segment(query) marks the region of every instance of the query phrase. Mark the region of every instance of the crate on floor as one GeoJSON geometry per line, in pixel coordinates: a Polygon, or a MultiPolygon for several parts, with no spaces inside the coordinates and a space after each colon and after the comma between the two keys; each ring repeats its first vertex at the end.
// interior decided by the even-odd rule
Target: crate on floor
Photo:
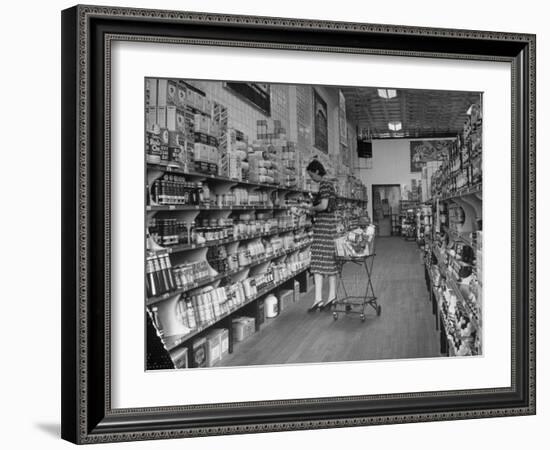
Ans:
{"type": "Polygon", "coordinates": [[[293,300],[294,296],[294,291],[289,289],[284,289],[280,291],[279,300],[279,312],[283,312],[293,300]]]}
{"type": "Polygon", "coordinates": [[[293,302],[296,302],[300,300],[300,283],[296,280],[294,280],[294,289],[293,302]]]}
{"type": "Polygon", "coordinates": [[[221,349],[221,341],[222,329],[213,329],[205,335],[207,346],[207,355],[208,367],[211,367],[218,363],[221,359],[222,354],[221,349]]]}
{"type": "Polygon", "coordinates": [[[250,336],[255,333],[255,318],[250,317],[241,316],[243,317],[237,317],[232,320],[233,338],[233,342],[241,342],[250,336]]]}
{"type": "Polygon", "coordinates": [[[188,368],[188,351],[187,347],[182,347],[172,352],[171,356],[174,364],[174,367],[177,369],[188,368]]]}
{"type": "Polygon", "coordinates": [[[208,361],[208,353],[207,340],[204,338],[198,338],[193,341],[192,348],[192,353],[193,355],[191,363],[192,367],[207,367],[208,361]]]}
{"type": "Polygon", "coordinates": [[[262,325],[265,321],[265,297],[261,299],[257,300],[257,315],[256,319],[258,325],[262,325]]]}

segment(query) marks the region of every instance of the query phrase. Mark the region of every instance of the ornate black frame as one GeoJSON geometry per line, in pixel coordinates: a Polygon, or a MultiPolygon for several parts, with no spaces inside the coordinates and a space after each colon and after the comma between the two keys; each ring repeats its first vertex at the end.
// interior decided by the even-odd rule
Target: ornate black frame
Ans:
{"type": "Polygon", "coordinates": [[[76,6],[62,12],[62,388],[62,437],[76,443],[88,443],[320,428],[535,414],[535,35],[366,24],[89,6],[76,6]],[[338,397],[242,403],[113,410],[110,401],[110,139],[110,45],[113,40],[207,44],[216,45],[481,60],[508,61],[512,66],[512,384],[509,388],[349,397],[338,397]]]}

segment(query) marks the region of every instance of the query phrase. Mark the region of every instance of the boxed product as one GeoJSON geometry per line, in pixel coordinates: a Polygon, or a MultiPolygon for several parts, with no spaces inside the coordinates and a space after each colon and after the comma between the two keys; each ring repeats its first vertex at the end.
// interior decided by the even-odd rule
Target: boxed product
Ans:
{"type": "Polygon", "coordinates": [[[206,111],[209,103],[206,99],[205,95],[197,91],[189,89],[187,97],[188,104],[194,108],[200,111],[206,111]]]}
{"type": "Polygon", "coordinates": [[[151,78],[146,80],[147,85],[149,92],[149,100],[148,104],[153,107],[159,106],[158,105],[158,82],[159,80],[155,78],[151,78]]]}
{"type": "Polygon", "coordinates": [[[293,301],[295,302],[299,301],[300,297],[300,282],[299,284],[298,280],[294,280],[294,288],[293,293],[294,293],[293,297],[293,301]]]}
{"type": "Polygon", "coordinates": [[[280,291],[279,300],[279,312],[281,312],[285,310],[289,304],[293,301],[294,295],[294,291],[289,289],[285,289],[280,291]]]}
{"type": "Polygon", "coordinates": [[[250,298],[254,297],[257,293],[256,285],[255,283],[255,279],[253,278],[247,278],[242,283],[245,294],[245,297],[250,299],[250,298]]]}
{"type": "Polygon", "coordinates": [[[207,352],[208,366],[211,367],[218,363],[221,359],[221,336],[222,334],[221,329],[212,329],[205,337],[207,344],[207,352]]]}
{"type": "Polygon", "coordinates": [[[177,105],[181,107],[185,106],[186,102],[187,94],[187,90],[184,84],[182,83],[178,83],[177,86],[177,105]]]}
{"type": "Polygon", "coordinates": [[[218,151],[216,147],[211,146],[200,143],[195,142],[194,147],[194,160],[199,161],[216,164],[219,162],[218,151]]]}
{"type": "Polygon", "coordinates": [[[233,339],[236,342],[240,342],[252,335],[255,331],[255,320],[254,318],[242,316],[232,319],[233,339]]]}
{"type": "MultiPolygon", "coordinates": [[[[166,127],[170,131],[176,131],[181,133],[185,133],[186,129],[185,124],[185,115],[183,111],[179,109],[175,106],[168,106],[163,110],[165,110],[166,118],[165,122],[163,121],[164,125],[160,128],[166,127]]],[[[160,111],[163,108],[159,108],[160,111]]]]}
{"type": "Polygon", "coordinates": [[[260,325],[264,323],[265,319],[265,303],[263,298],[257,301],[257,317],[258,325],[260,325]]]}
{"type": "Polygon", "coordinates": [[[200,338],[194,340],[192,344],[192,351],[193,355],[191,363],[192,367],[207,367],[208,359],[208,353],[207,340],[204,338],[200,338]]]}
{"type": "Polygon", "coordinates": [[[225,132],[228,127],[228,117],[229,117],[227,108],[221,104],[213,101],[212,113],[213,111],[213,118],[218,124],[221,132],[225,132]]]}
{"type": "Polygon", "coordinates": [[[171,357],[175,368],[178,369],[188,368],[188,350],[186,347],[182,347],[177,349],[170,354],[171,357]]]}
{"type": "Polygon", "coordinates": [[[194,131],[208,135],[210,132],[210,118],[204,115],[200,114],[195,114],[194,117],[194,131]]]}
{"type": "Polygon", "coordinates": [[[160,129],[161,128],[167,128],[167,110],[165,106],[163,107],[157,107],[156,110],[156,122],[160,129]]]}
{"type": "Polygon", "coordinates": [[[222,328],[224,329],[220,329],[220,333],[221,353],[221,357],[225,356],[229,351],[229,333],[228,329],[222,328]]]}
{"type": "Polygon", "coordinates": [[[230,154],[228,157],[227,172],[225,175],[232,179],[242,181],[242,172],[241,159],[235,156],[230,154]]]}
{"type": "Polygon", "coordinates": [[[157,108],[155,107],[147,107],[146,110],[146,130],[149,131],[153,131],[157,124],[157,108]]]}
{"type": "Polygon", "coordinates": [[[178,84],[173,80],[162,79],[158,79],[156,96],[157,94],[157,105],[161,107],[166,106],[176,106],[179,104],[178,89],[178,84]]]}

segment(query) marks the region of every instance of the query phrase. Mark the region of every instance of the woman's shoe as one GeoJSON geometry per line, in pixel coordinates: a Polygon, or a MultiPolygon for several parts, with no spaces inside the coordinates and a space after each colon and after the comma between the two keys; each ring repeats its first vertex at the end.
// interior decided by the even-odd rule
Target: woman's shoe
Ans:
{"type": "Polygon", "coordinates": [[[318,302],[317,302],[313,305],[307,309],[307,312],[313,312],[317,310],[322,308],[322,301],[318,302]]]}
{"type": "Polygon", "coordinates": [[[320,310],[330,309],[333,303],[336,299],[337,298],[334,298],[324,303],[323,304],[320,308],[320,310]]]}

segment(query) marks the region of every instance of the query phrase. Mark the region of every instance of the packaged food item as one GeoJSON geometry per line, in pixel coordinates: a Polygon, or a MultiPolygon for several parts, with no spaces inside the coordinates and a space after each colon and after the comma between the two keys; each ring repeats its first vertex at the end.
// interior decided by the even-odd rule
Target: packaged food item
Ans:
{"type": "Polygon", "coordinates": [[[205,336],[207,348],[207,359],[208,363],[207,366],[211,367],[220,362],[222,354],[222,344],[221,340],[222,334],[222,329],[213,329],[205,336]]]}
{"type": "Polygon", "coordinates": [[[208,361],[208,353],[207,340],[203,337],[204,338],[195,339],[192,344],[192,367],[198,368],[203,367],[207,367],[208,361]]]}

